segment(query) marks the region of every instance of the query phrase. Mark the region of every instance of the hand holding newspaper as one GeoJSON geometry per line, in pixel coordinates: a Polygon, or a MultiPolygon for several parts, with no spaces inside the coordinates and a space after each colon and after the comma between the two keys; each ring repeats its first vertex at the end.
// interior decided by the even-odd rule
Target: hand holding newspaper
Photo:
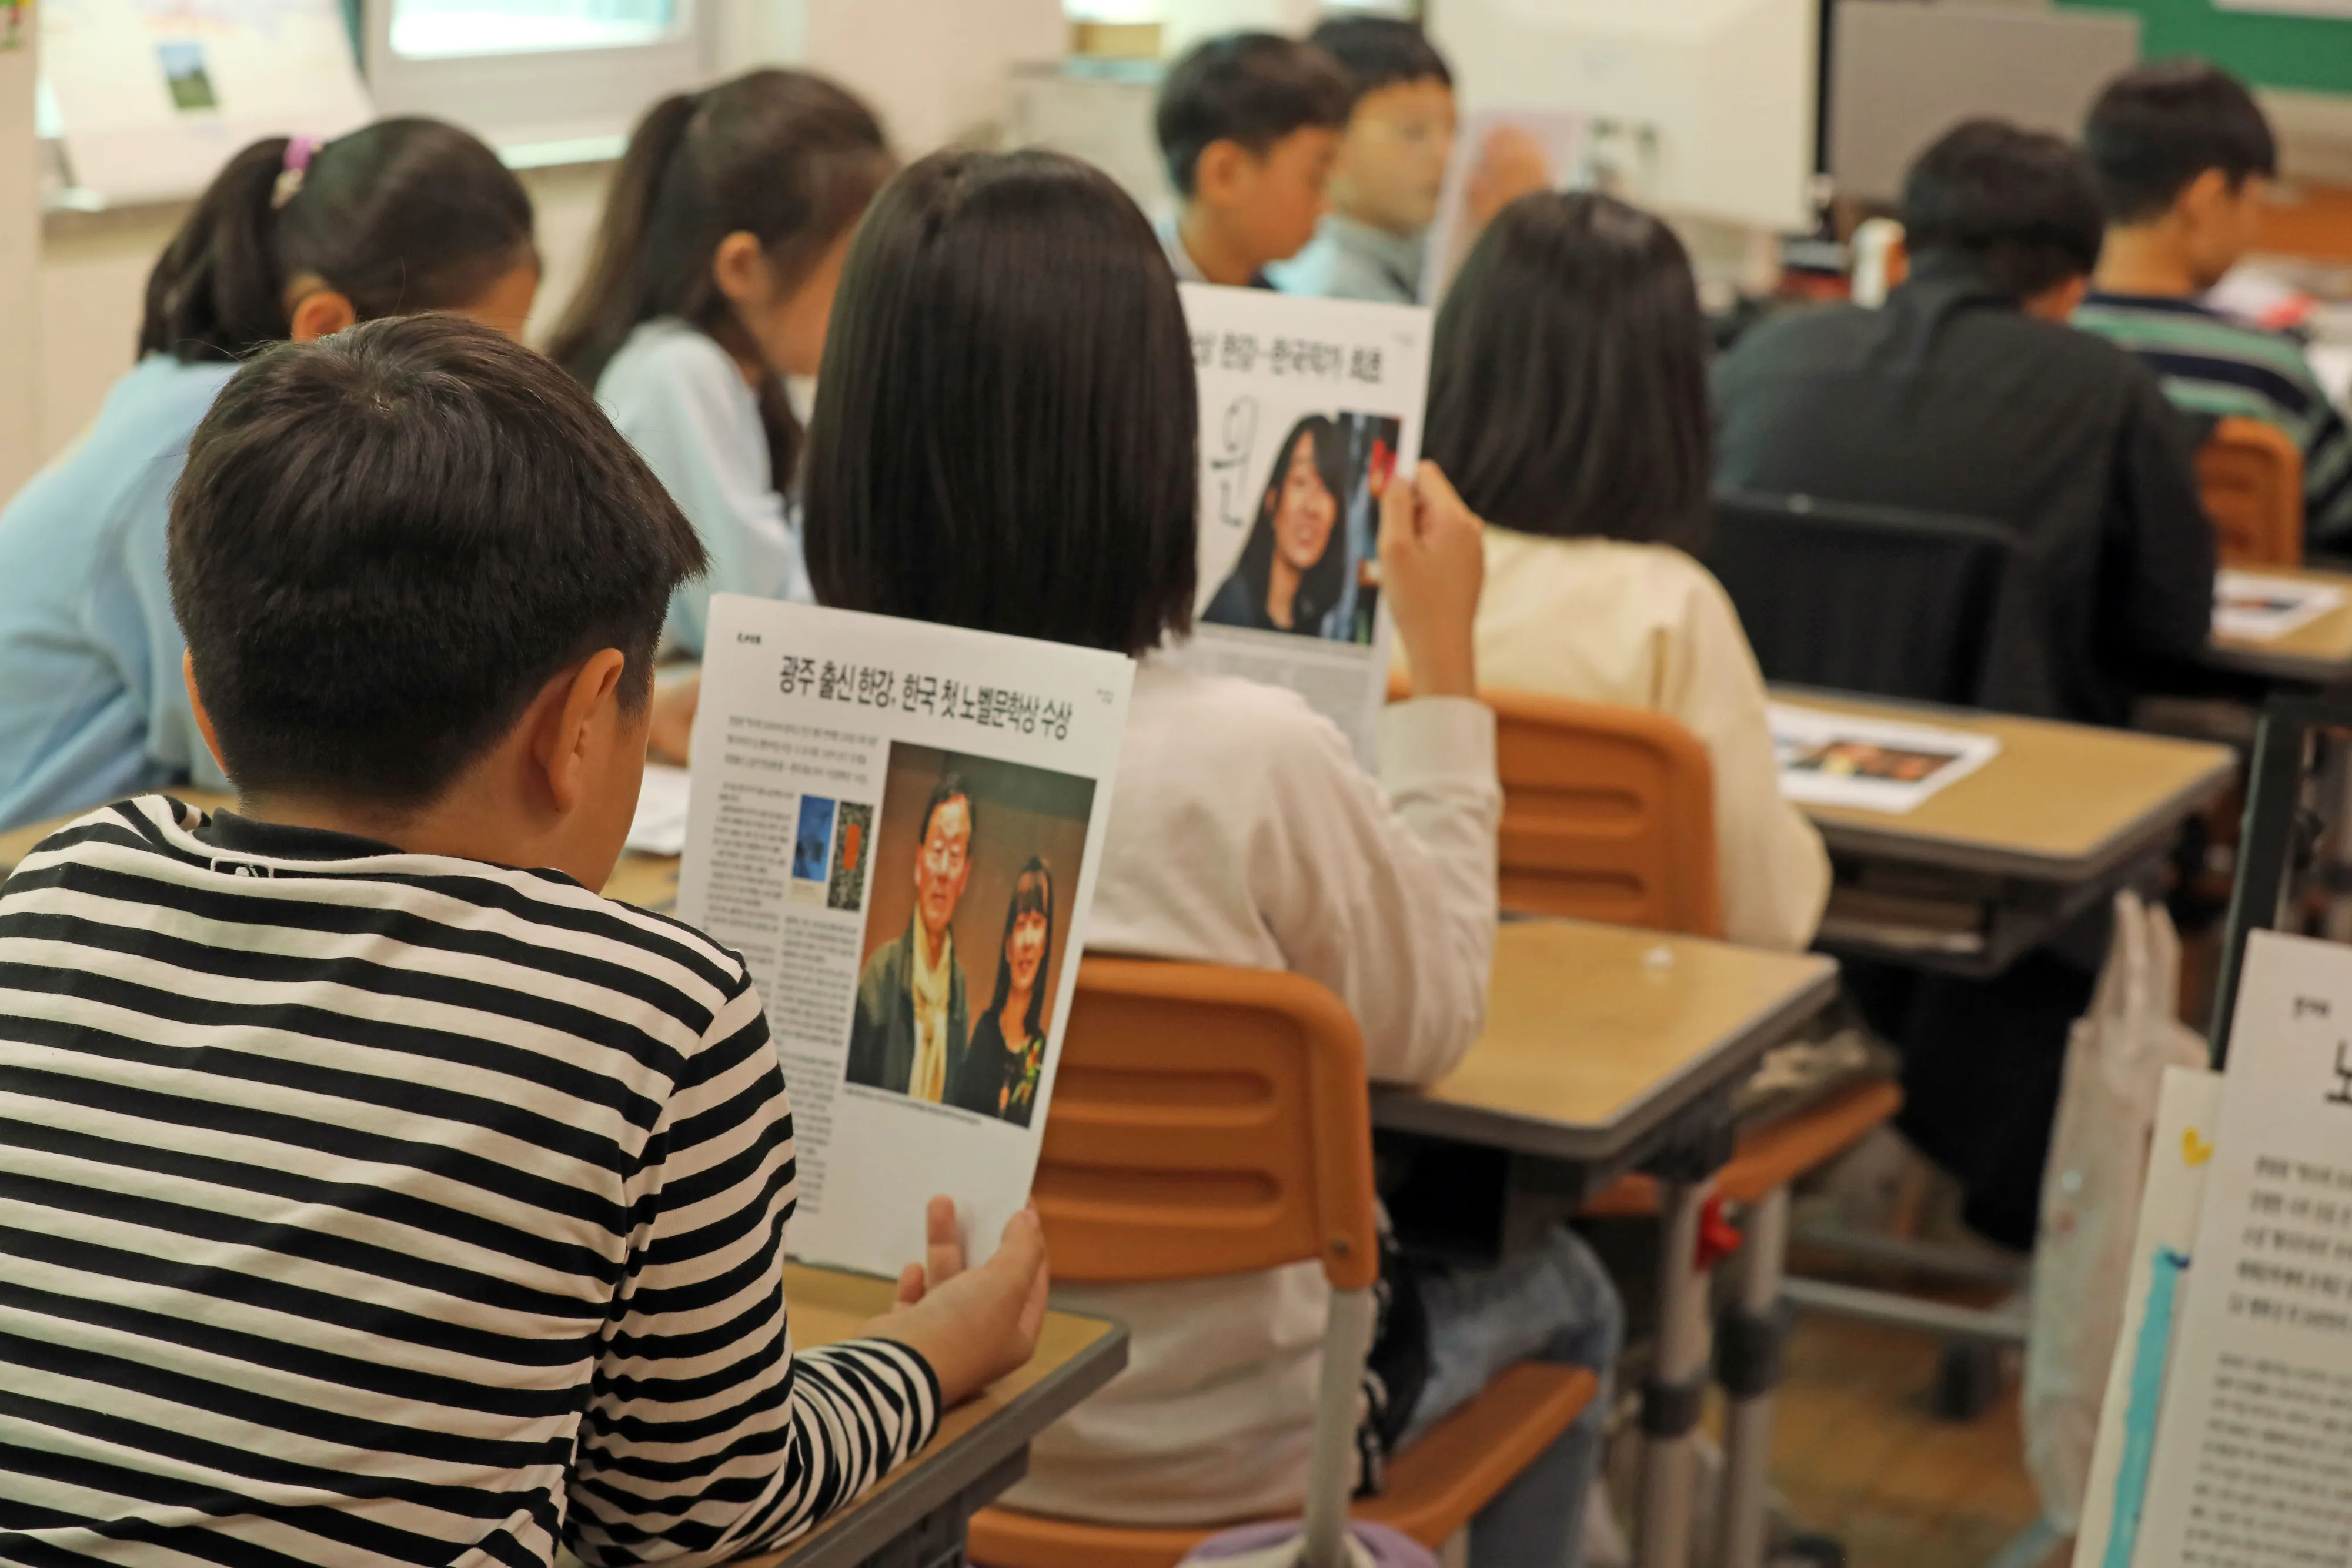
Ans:
{"type": "Polygon", "coordinates": [[[955,1197],[971,1256],[983,1260],[1028,1197],[1077,971],[1124,729],[1133,664],[1120,654],[722,593],[711,601],[677,913],[742,955],[764,1003],[793,1108],[800,1204],[787,1238],[796,1257],[886,1274],[925,1252],[925,1201],[939,1192],[955,1197]]]}

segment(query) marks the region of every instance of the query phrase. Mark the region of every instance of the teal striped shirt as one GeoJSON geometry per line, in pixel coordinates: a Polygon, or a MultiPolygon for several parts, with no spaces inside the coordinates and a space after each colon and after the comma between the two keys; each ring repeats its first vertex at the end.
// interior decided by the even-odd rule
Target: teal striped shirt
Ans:
{"type": "Polygon", "coordinates": [[[2305,537],[2310,547],[2341,553],[2352,549],[2352,433],[2316,380],[2299,347],[2289,337],[2232,321],[2191,298],[2095,292],[2074,316],[2074,326],[2102,336],[2140,357],[2157,373],[2170,402],[2186,412],[2216,417],[2245,416],[2277,425],[2295,440],[2305,458],[2305,537]]]}

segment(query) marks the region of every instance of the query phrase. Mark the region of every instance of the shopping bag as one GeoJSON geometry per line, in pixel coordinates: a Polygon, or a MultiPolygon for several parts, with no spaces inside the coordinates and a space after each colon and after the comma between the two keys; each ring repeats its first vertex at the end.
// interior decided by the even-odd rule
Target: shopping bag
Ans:
{"type": "MultiPolygon", "coordinates": [[[[1299,1524],[1296,1521],[1242,1527],[1218,1534],[1202,1542],[1183,1559],[1180,1568],[1215,1563],[1220,1568],[1292,1568],[1300,1559],[1299,1524]]],[[[1351,1568],[1440,1568],[1438,1557],[1412,1539],[1387,1526],[1358,1521],[1349,1523],[1348,1542],[1351,1568]]]]}
{"type": "Polygon", "coordinates": [[[2206,1066],[2209,1052],[2201,1037],[2177,1019],[2180,943],[2167,912],[2127,891],[2116,896],[2114,936],[2089,1012],[2073,1028],[2042,1191],[2042,1220],[2034,1255],[2031,1333],[2026,1353],[2023,1405],[2027,1463],[2050,1524],[2071,1535],[2079,1521],[2132,1263],[2132,1248],[2158,1095],[2167,1068],[2206,1066]]]}

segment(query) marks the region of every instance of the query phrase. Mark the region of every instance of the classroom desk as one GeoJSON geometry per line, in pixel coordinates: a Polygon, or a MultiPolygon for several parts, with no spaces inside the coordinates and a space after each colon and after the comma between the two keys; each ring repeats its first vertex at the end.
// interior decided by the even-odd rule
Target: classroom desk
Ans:
{"type": "Polygon", "coordinates": [[[2352,677],[2352,575],[2304,569],[2261,568],[2258,575],[2309,580],[2343,590],[2347,602],[2283,637],[2264,642],[2216,636],[2202,661],[2210,667],[2294,686],[2324,687],[2352,677]]]}
{"type": "MultiPolygon", "coordinates": [[[[929,1568],[961,1563],[968,1519],[1023,1477],[1030,1441],[1116,1375],[1126,1364],[1129,1340],[1125,1328],[1099,1320],[1055,1312],[1048,1314],[1034,1357],[1024,1368],[947,1415],[930,1448],[853,1506],[780,1553],[743,1561],[741,1568],[929,1568]]],[[[787,1264],[785,1284],[795,1346],[804,1349],[845,1339],[890,1305],[893,1286],[884,1280],[787,1264]]]]}
{"type": "Polygon", "coordinates": [[[2226,789],[2237,764],[2228,747],[2092,727],[1794,688],[1775,688],[1774,695],[1793,705],[1993,735],[2002,742],[2000,754],[1905,815],[1843,807],[1806,806],[1840,872],[1820,940],[1833,951],[1980,977],[1993,976],[2159,862],[2182,821],[2226,789]]]}
{"type": "Polygon", "coordinates": [[[1694,1431],[1707,1377],[1707,1280],[1697,1265],[1698,1238],[1715,1173],[1729,1152],[1730,1092],[1762,1055],[1819,1013],[1836,995],[1836,964],[1819,956],[1767,953],[1702,939],[1568,920],[1507,923],[1499,930],[1484,1033],[1451,1075],[1426,1089],[1376,1087],[1371,1103],[1375,1126],[1421,1139],[1503,1152],[1512,1167],[1505,1209],[1524,1202],[1525,1219],[1504,1228],[1524,1230],[1577,1205],[1635,1164],[1647,1163],[1660,1178],[1661,1251],[1657,1366],[1644,1396],[1645,1446],[1635,1561],[1643,1568],[1678,1568],[1689,1561],[1696,1480],[1694,1431]]]}

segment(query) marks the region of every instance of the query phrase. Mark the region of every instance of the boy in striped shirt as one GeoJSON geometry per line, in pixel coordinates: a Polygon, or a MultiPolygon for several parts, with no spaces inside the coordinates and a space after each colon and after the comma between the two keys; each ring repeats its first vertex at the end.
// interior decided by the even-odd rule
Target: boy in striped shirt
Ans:
{"type": "Polygon", "coordinates": [[[564,1547],[590,1563],[717,1563],[777,1545],[850,1500],[929,1439],[942,1409],[1027,1359],[1044,1313],[1045,1258],[1034,1215],[1017,1218],[988,1265],[963,1270],[944,1205],[933,1205],[931,1270],[913,1266],[869,1337],[794,1356],[781,1282],[782,1232],[795,1200],[793,1129],[777,1059],[741,961],[688,926],[597,896],[621,850],[641,778],[653,649],[672,589],[704,561],[692,529],[584,391],[541,357],[457,319],[415,317],[269,350],[238,371],[198,432],[173,501],[169,571],[198,725],[240,791],[237,810],[206,818],[158,796],[103,808],[47,840],[0,889],[0,1561],[37,1563],[545,1565],[564,1547]]]}
{"type": "Polygon", "coordinates": [[[2091,111],[2084,135],[2109,223],[2093,293],[2074,317],[2075,325],[2105,337],[2146,360],[2176,406],[2202,417],[2249,416],[2276,425],[2295,440],[2305,457],[2305,539],[2314,549],[2352,551],[2352,436],[2293,340],[2235,321],[2204,305],[2200,298],[2253,246],[2263,184],[2276,172],[2273,131],[2251,94],[2232,76],[2200,60],[2176,60],[2140,66],[2109,84],[2091,111]]]}

